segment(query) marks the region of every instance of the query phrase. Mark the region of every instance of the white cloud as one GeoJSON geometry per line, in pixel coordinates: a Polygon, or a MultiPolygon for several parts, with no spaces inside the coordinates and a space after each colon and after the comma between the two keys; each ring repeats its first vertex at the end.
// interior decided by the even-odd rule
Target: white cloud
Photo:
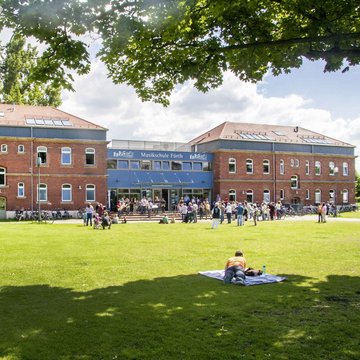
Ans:
{"type": "MultiPolygon", "coordinates": [[[[65,94],[62,109],[85,119],[109,128],[108,139],[128,139],[174,141],[187,141],[213,127],[225,121],[249,122],[286,125],[297,125],[355,145],[360,149],[360,119],[333,118],[330,112],[324,109],[311,108],[312,101],[295,94],[290,94],[284,97],[273,97],[264,95],[264,91],[260,91],[258,86],[254,84],[241,82],[231,74],[225,74],[224,85],[205,94],[196,91],[190,84],[177,88],[171,97],[171,104],[167,109],[158,104],[141,102],[137,97],[134,90],[124,85],[116,86],[107,78],[106,71],[103,65],[97,62],[88,76],[76,78],[75,88],[77,93],[65,94]]],[[[360,163],[356,163],[359,171],[360,163]]]]}

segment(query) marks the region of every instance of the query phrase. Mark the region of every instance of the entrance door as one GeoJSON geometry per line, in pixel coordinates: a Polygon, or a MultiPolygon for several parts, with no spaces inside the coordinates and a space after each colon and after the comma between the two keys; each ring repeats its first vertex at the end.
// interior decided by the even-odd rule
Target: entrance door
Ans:
{"type": "Polygon", "coordinates": [[[167,189],[162,189],[161,194],[161,198],[165,200],[165,210],[168,211],[169,209],[169,190],[167,189]]]}
{"type": "Polygon", "coordinates": [[[0,197],[0,219],[6,219],[6,198],[4,197],[0,197]]]}

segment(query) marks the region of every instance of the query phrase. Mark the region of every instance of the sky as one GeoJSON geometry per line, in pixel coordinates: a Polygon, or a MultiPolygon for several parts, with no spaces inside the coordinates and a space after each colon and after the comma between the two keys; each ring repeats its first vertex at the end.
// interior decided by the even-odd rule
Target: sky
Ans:
{"type": "MultiPolygon", "coordinates": [[[[225,73],[223,85],[204,94],[193,88],[191,82],[177,87],[170,99],[170,105],[166,108],[159,104],[148,102],[141,102],[133,89],[125,85],[115,85],[108,79],[105,67],[95,59],[90,74],[80,77],[75,77],[75,93],[63,92],[63,103],[60,109],[109,129],[107,136],[108,140],[119,139],[124,140],[148,140],[186,142],[225,121],[298,126],[341,140],[357,147],[354,155],[360,154],[360,67],[351,67],[349,72],[323,73],[324,63],[305,61],[301,69],[295,69],[289,74],[274,77],[270,73],[259,83],[255,84],[242,82],[230,73],[225,73]]],[[[356,169],[360,173],[360,160],[356,158],[356,169]]]]}

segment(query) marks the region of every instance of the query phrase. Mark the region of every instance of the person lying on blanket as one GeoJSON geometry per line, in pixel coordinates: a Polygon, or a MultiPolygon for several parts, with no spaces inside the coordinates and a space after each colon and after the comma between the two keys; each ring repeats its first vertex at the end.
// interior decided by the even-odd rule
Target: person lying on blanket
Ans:
{"type": "Polygon", "coordinates": [[[223,280],[225,284],[231,284],[233,279],[234,279],[234,283],[240,285],[245,285],[245,278],[246,260],[244,256],[243,255],[242,251],[238,250],[235,252],[235,256],[229,258],[227,261],[225,268],[225,272],[223,280]]]}

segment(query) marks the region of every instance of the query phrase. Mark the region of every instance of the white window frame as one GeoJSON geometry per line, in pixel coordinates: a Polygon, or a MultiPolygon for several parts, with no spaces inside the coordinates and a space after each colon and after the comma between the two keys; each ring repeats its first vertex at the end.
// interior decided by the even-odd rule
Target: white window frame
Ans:
{"type": "Polygon", "coordinates": [[[229,192],[228,198],[229,196],[229,201],[236,201],[236,190],[234,189],[230,189],[229,192]]]}
{"type": "Polygon", "coordinates": [[[248,203],[253,203],[254,201],[254,193],[252,189],[250,189],[246,191],[246,199],[248,203]]]}
{"type": "Polygon", "coordinates": [[[310,175],[310,161],[308,160],[306,160],[305,165],[305,173],[306,175],[310,175]]]}
{"type": "Polygon", "coordinates": [[[329,164],[329,174],[330,176],[334,176],[335,174],[335,163],[332,161],[330,161],[329,164]]]}
{"type": "Polygon", "coordinates": [[[263,174],[270,174],[270,160],[266,159],[264,159],[263,162],[263,174]]]}
{"type": "Polygon", "coordinates": [[[6,169],[4,167],[0,167],[0,187],[2,187],[6,186],[6,169]]]}
{"type": "Polygon", "coordinates": [[[84,199],[88,202],[92,202],[96,201],[96,188],[94,184],[87,184],[85,193],[86,199],[84,199]],[[89,196],[92,192],[93,196],[91,197],[89,196]]]}
{"type": "Polygon", "coordinates": [[[320,176],[321,174],[321,162],[319,161],[315,161],[315,174],[316,176],[320,176]]]}
{"type": "Polygon", "coordinates": [[[37,149],[37,158],[41,157],[41,165],[43,165],[47,164],[48,160],[47,159],[47,147],[43,146],[38,146],[37,149]]]}
{"type": "Polygon", "coordinates": [[[349,174],[349,169],[348,164],[347,162],[343,162],[342,166],[342,170],[343,176],[348,176],[349,174]]]}
{"type": "Polygon", "coordinates": [[[349,201],[349,193],[347,189],[344,189],[342,192],[342,202],[344,203],[348,203],[349,201]]]}
{"type": "Polygon", "coordinates": [[[263,194],[263,202],[268,203],[270,203],[271,196],[270,191],[269,189],[264,189],[263,194]]]}
{"type": "Polygon", "coordinates": [[[1,152],[3,153],[7,153],[8,151],[8,145],[6,144],[1,144],[1,152]]]}
{"type": "Polygon", "coordinates": [[[246,162],[246,173],[248,174],[252,174],[254,173],[254,169],[253,160],[251,159],[247,159],[246,162]],[[248,167],[251,168],[251,171],[248,171],[248,167]]]}
{"type": "Polygon", "coordinates": [[[47,184],[41,183],[37,185],[37,202],[46,202],[48,201],[48,197],[47,184]],[[39,198],[40,196],[40,200],[39,198]]]}
{"type": "Polygon", "coordinates": [[[72,185],[70,184],[62,184],[61,189],[61,201],[64,202],[71,202],[72,200],[72,185]],[[64,196],[67,192],[69,195],[69,199],[65,199],[65,196],[64,196]]]}
{"type": "Polygon", "coordinates": [[[23,182],[19,182],[17,186],[17,197],[20,198],[24,198],[25,196],[25,184],[23,182]]]}
{"type": "Polygon", "coordinates": [[[228,165],[228,172],[231,173],[236,173],[236,159],[234,158],[229,158],[228,165]],[[231,167],[233,167],[233,170],[231,170],[231,167]]]}
{"type": "Polygon", "coordinates": [[[299,179],[298,175],[293,175],[292,174],[291,179],[290,185],[291,189],[296,190],[294,189],[299,189],[299,179]],[[295,181],[295,187],[293,184],[295,181]]]}
{"type": "Polygon", "coordinates": [[[85,151],[85,165],[88,166],[95,166],[95,149],[93,148],[86,148],[85,151]],[[91,155],[93,159],[92,163],[88,163],[88,154],[89,156],[91,155]]]}
{"type": "Polygon", "coordinates": [[[279,163],[279,171],[280,175],[284,175],[285,171],[285,164],[284,160],[281,159],[279,163]]]}
{"type": "Polygon", "coordinates": [[[69,147],[62,147],[61,150],[61,165],[71,165],[72,163],[72,149],[69,147]],[[68,161],[64,161],[68,159],[68,161]]]}
{"type": "Polygon", "coordinates": [[[18,147],[18,153],[20,154],[25,153],[25,146],[23,144],[19,144],[18,147]]]}
{"type": "Polygon", "coordinates": [[[310,200],[310,190],[308,189],[306,189],[305,194],[305,198],[306,200],[310,200]]]}
{"type": "Polygon", "coordinates": [[[321,191],[320,189],[316,189],[315,192],[315,204],[320,204],[321,202],[321,191]]]}

